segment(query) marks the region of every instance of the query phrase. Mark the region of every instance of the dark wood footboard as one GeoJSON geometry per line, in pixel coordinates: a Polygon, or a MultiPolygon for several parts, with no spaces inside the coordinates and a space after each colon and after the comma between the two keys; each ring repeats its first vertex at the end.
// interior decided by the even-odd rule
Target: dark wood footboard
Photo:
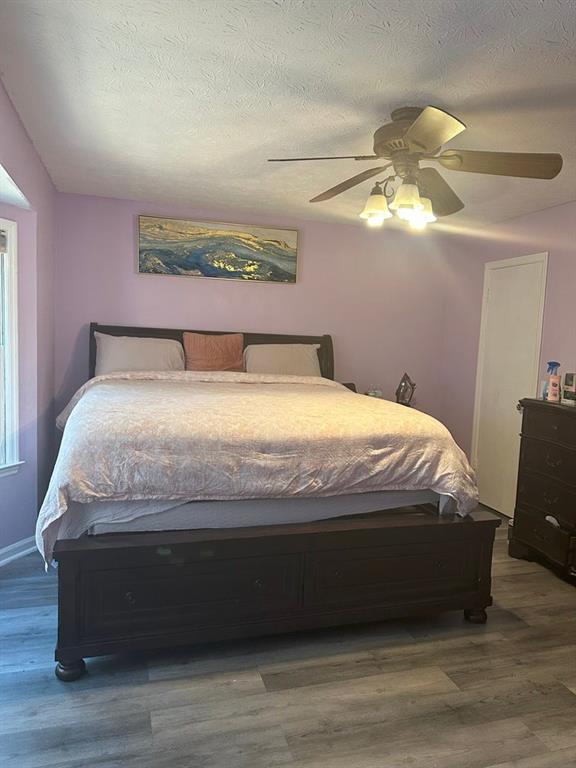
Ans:
{"type": "Polygon", "coordinates": [[[306,524],[232,529],[103,535],[57,542],[54,556],[59,565],[59,619],[56,675],[64,681],[74,680],[85,672],[84,658],[130,650],[165,647],[426,614],[462,608],[468,621],[486,621],[485,608],[491,605],[491,558],[495,530],[500,524],[499,518],[479,510],[467,519],[440,516],[430,507],[408,507],[396,510],[306,524]]]}

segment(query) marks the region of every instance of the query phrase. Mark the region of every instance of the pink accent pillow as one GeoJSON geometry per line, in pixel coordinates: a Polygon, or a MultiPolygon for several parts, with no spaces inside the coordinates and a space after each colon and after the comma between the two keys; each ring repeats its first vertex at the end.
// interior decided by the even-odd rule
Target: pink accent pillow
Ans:
{"type": "Polygon", "coordinates": [[[244,341],[243,334],[230,334],[214,335],[189,332],[184,332],[183,340],[186,362],[186,370],[201,371],[243,371],[243,351],[244,341]]]}

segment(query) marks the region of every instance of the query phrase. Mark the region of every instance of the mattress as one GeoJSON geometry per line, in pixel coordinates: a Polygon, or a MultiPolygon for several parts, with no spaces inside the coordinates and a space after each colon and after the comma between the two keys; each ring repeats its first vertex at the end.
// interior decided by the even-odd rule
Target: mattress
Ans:
{"type": "Polygon", "coordinates": [[[454,511],[453,499],[428,490],[420,491],[388,491],[317,498],[260,499],[227,501],[195,501],[177,504],[173,502],[94,502],[86,504],[73,503],[67,525],[60,530],[59,538],[68,539],[82,536],[130,532],[144,532],[247,527],[311,522],[319,520],[388,510],[404,506],[429,503],[439,504],[440,511],[445,513],[454,511]]]}

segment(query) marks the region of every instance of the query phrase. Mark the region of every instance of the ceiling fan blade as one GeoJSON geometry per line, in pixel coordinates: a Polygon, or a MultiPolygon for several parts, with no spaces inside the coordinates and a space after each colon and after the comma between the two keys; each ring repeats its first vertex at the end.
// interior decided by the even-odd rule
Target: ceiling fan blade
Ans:
{"type": "Polygon", "coordinates": [[[445,169],[467,172],[518,177],[548,179],[554,178],[560,172],[563,163],[561,155],[557,154],[531,153],[513,153],[464,150],[448,150],[435,158],[445,169]]]}
{"type": "Polygon", "coordinates": [[[391,166],[390,162],[389,164],[375,168],[370,169],[354,176],[344,181],[324,192],[318,195],[310,200],[311,203],[324,201],[330,199],[339,194],[384,171],[391,166]]]}
{"type": "Polygon", "coordinates": [[[465,205],[458,197],[447,182],[443,178],[434,168],[424,168],[419,171],[418,180],[418,186],[422,197],[426,197],[431,200],[434,213],[440,217],[452,214],[462,209],[465,205]]]}
{"type": "Polygon", "coordinates": [[[423,152],[430,153],[435,151],[466,129],[466,125],[450,114],[436,107],[427,106],[420,114],[404,134],[404,141],[408,143],[410,150],[414,152],[423,152]]]}
{"type": "Polygon", "coordinates": [[[305,161],[328,160],[344,159],[365,160],[379,159],[377,155],[363,155],[361,156],[343,156],[321,157],[286,158],[278,158],[268,159],[268,162],[284,162],[305,161]]]}

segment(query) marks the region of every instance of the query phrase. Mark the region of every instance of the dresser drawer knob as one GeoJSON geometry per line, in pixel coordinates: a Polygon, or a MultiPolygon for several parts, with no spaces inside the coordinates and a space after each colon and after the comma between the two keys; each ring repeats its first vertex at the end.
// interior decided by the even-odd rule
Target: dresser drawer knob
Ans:
{"type": "Polygon", "coordinates": [[[134,606],[136,603],[136,599],[132,591],[127,591],[125,594],[125,599],[128,603],[129,605],[134,606]]]}
{"type": "Polygon", "coordinates": [[[257,589],[261,590],[264,586],[264,580],[261,578],[255,578],[253,582],[253,586],[257,589]]]}

